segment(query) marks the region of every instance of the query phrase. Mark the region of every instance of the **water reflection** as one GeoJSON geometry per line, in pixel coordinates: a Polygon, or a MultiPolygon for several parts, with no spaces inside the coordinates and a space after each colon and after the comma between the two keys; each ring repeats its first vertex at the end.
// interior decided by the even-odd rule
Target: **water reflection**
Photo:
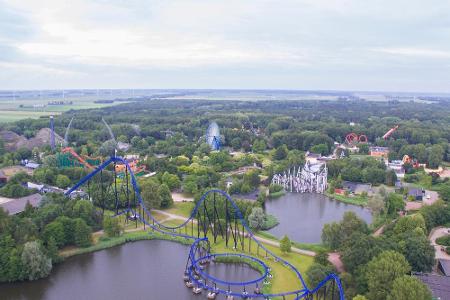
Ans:
{"type": "MultiPolygon", "coordinates": [[[[154,240],[156,241],[141,241],[120,246],[97,252],[71,258],[56,267],[48,278],[32,282],[0,285],[0,298],[10,300],[41,300],[58,300],[113,299],[154,300],[172,299],[191,300],[206,299],[206,292],[199,296],[193,295],[191,290],[185,287],[182,279],[189,247],[172,242],[154,240]]],[[[211,264],[210,273],[221,279],[236,281],[247,281],[258,277],[258,272],[245,265],[211,264]]]]}
{"type": "Polygon", "coordinates": [[[370,211],[364,208],[357,206],[335,201],[323,195],[317,194],[310,194],[289,193],[277,199],[269,200],[265,203],[266,212],[276,216],[281,224],[274,228],[268,231],[278,237],[280,237],[286,234],[293,240],[300,242],[313,243],[321,243],[321,232],[324,224],[341,220],[345,211],[352,211],[368,223],[372,222],[372,217],[370,211]]]}

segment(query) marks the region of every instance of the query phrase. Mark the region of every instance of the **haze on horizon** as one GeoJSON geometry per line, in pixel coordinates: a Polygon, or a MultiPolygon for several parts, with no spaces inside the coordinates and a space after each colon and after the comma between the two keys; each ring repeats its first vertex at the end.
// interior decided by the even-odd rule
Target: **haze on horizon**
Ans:
{"type": "Polygon", "coordinates": [[[296,0],[274,1],[260,0],[238,1],[233,0],[221,1],[181,0],[166,1],[122,0],[24,1],[0,0],[0,89],[129,88],[223,88],[248,89],[356,90],[450,92],[450,2],[445,0],[422,1],[418,0],[373,1],[343,0],[296,0]]]}

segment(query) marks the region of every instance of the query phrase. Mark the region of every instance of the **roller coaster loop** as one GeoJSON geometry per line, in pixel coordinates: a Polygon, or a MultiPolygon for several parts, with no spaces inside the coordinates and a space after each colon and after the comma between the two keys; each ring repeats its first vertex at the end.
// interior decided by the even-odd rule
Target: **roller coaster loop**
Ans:
{"type": "Polygon", "coordinates": [[[330,274],[313,289],[309,289],[297,268],[271,251],[254,236],[238,206],[226,192],[218,189],[212,189],[203,194],[188,218],[179,225],[171,226],[160,223],[146,207],[140,193],[140,189],[135,176],[127,161],[120,157],[113,156],[104,162],[65,193],[69,195],[85,184],[96,179],[95,175],[100,174],[110,165],[120,163],[125,165],[126,197],[126,207],[119,213],[119,193],[117,189],[115,167],[111,169],[114,174],[114,193],[116,204],[116,216],[124,214],[142,222],[154,231],[174,237],[180,237],[192,241],[185,269],[184,278],[187,286],[200,293],[202,289],[209,291],[208,297],[214,297],[220,294],[225,295],[227,299],[239,298],[246,299],[253,298],[274,299],[304,299],[309,300],[318,299],[345,300],[340,278],[334,274],[330,274]],[[206,270],[206,264],[224,257],[231,257],[256,265],[261,272],[261,276],[253,280],[242,282],[225,281],[208,274],[206,270]],[[281,264],[295,274],[299,282],[300,289],[278,293],[264,293],[263,286],[271,281],[272,276],[270,267],[262,260],[253,256],[244,254],[247,245],[250,253],[253,242],[256,246],[259,257],[261,251],[265,254],[265,258],[281,264]],[[232,242],[234,252],[228,253],[210,253],[210,237],[215,244],[219,236],[223,238],[227,248],[232,242]],[[128,181],[134,190],[130,191],[128,181]],[[135,202],[132,206],[131,194],[135,202]],[[243,251],[237,252],[239,247],[243,251]],[[253,292],[251,286],[255,286],[253,292]]]}

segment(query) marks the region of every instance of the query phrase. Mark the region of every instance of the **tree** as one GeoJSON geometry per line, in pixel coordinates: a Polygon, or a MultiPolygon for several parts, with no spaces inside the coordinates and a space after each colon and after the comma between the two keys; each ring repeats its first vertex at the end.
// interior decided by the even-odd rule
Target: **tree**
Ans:
{"type": "Polygon", "coordinates": [[[332,222],[334,223],[325,224],[322,230],[321,238],[323,243],[331,249],[334,250],[339,248],[342,242],[341,229],[340,224],[336,222],[332,222]]]}
{"type": "Polygon", "coordinates": [[[160,207],[163,208],[167,208],[173,205],[173,201],[171,193],[169,187],[165,184],[161,184],[158,189],[158,194],[161,202],[160,203],[160,207]]]}
{"type": "Polygon", "coordinates": [[[424,217],[427,228],[428,231],[437,226],[446,224],[450,216],[450,211],[446,204],[443,201],[439,200],[431,205],[427,206],[423,206],[420,210],[420,214],[424,217]]]}
{"type": "Polygon", "coordinates": [[[161,200],[158,193],[158,184],[154,181],[156,180],[149,178],[151,179],[146,179],[141,181],[141,196],[147,209],[158,208],[161,206],[161,200]]]}
{"type": "Polygon", "coordinates": [[[363,143],[358,145],[360,155],[361,154],[369,154],[369,145],[367,143],[363,143]]]}
{"type": "Polygon", "coordinates": [[[263,228],[264,226],[265,221],[266,217],[264,212],[262,208],[258,207],[253,207],[251,213],[248,218],[249,224],[250,226],[253,230],[257,231],[263,228]]]}
{"type": "Polygon", "coordinates": [[[249,186],[254,187],[254,188],[258,186],[260,182],[259,173],[257,170],[251,170],[244,174],[244,182],[248,184],[249,186]]]}
{"type": "Polygon", "coordinates": [[[49,275],[52,268],[52,263],[50,258],[45,255],[41,245],[36,241],[33,241],[25,243],[21,258],[22,263],[26,270],[26,275],[29,280],[34,280],[45,277],[49,275]]]}
{"type": "Polygon", "coordinates": [[[280,146],[275,150],[274,156],[275,160],[282,160],[286,158],[288,153],[288,150],[286,145],[284,144],[280,146]]]}
{"type": "Polygon", "coordinates": [[[372,167],[366,167],[362,172],[362,178],[364,182],[366,182],[376,185],[374,184],[379,184],[384,182],[385,180],[385,171],[381,169],[372,167]]]}
{"type": "Polygon", "coordinates": [[[373,300],[386,299],[386,298],[392,289],[393,281],[409,272],[411,268],[404,256],[397,252],[390,250],[383,252],[369,262],[366,271],[366,276],[368,284],[368,299],[373,300]]]}
{"type": "Polygon", "coordinates": [[[59,174],[56,178],[56,185],[59,187],[64,189],[68,187],[71,183],[70,179],[65,175],[59,174]]]}
{"type": "Polygon", "coordinates": [[[331,273],[334,273],[335,271],[334,267],[331,265],[323,265],[318,263],[314,263],[307,269],[306,274],[308,278],[309,284],[314,287],[315,287],[325,278],[331,273]]]}
{"type": "Polygon", "coordinates": [[[432,295],[427,286],[423,284],[420,280],[411,276],[405,275],[394,280],[390,294],[388,295],[387,300],[408,300],[412,299],[417,300],[432,300],[432,295]]]}
{"type": "Polygon", "coordinates": [[[387,198],[387,202],[386,204],[387,208],[387,212],[389,215],[393,215],[400,211],[404,209],[405,205],[404,200],[403,202],[402,196],[394,193],[390,193],[387,198]]]}
{"type": "Polygon", "coordinates": [[[341,258],[345,266],[346,270],[353,274],[359,266],[363,265],[367,263],[376,255],[382,251],[378,246],[376,240],[373,236],[365,234],[359,232],[355,232],[346,242],[341,252],[341,258]]]}
{"type": "Polygon", "coordinates": [[[367,203],[368,206],[373,213],[374,215],[378,216],[380,213],[384,208],[384,202],[380,195],[375,195],[369,199],[367,203]]]}
{"type": "Polygon", "coordinates": [[[428,164],[427,162],[428,167],[434,169],[438,168],[441,163],[444,156],[444,150],[441,145],[436,144],[427,149],[427,158],[428,164]]]}
{"type": "Polygon", "coordinates": [[[266,144],[264,140],[262,139],[258,139],[254,141],[252,148],[253,152],[258,153],[262,153],[266,148],[266,144]]]}
{"type": "Polygon", "coordinates": [[[394,232],[397,234],[403,233],[410,232],[414,231],[416,228],[420,228],[425,234],[426,230],[426,226],[424,217],[419,213],[420,214],[417,214],[400,218],[396,223],[394,227],[394,232]]]}
{"type": "Polygon", "coordinates": [[[349,237],[355,232],[367,233],[369,232],[367,224],[353,212],[352,211],[348,211],[346,212],[345,212],[342,220],[340,223],[341,229],[344,236],[344,240],[345,240],[349,237]]]}
{"type": "Polygon", "coordinates": [[[111,237],[115,237],[120,236],[123,230],[122,226],[121,226],[118,218],[109,217],[105,217],[103,221],[103,229],[107,236],[111,237]]]}
{"type": "Polygon", "coordinates": [[[88,200],[80,199],[82,200],[79,200],[74,204],[72,212],[72,216],[76,218],[78,217],[83,219],[86,223],[90,225],[94,225],[94,215],[95,209],[92,203],[88,200]]]}
{"type": "Polygon", "coordinates": [[[283,252],[281,253],[286,253],[291,252],[291,242],[287,235],[284,235],[282,239],[280,241],[280,250],[283,252]]]}
{"type": "Polygon", "coordinates": [[[387,170],[385,176],[385,184],[389,186],[394,186],[396,181],[397,181],[397,176],[394,170],[387,170]]]}
{"type": "Polygon", "coordinates": [[[65,245],[66,243],[64,228],[62,223],[58,221],[53,221],[45,226],[45,228],[43,232],[43,236],[44,240],[48,243],[50,239],[54,239],[55,242],[58,247],[59,248],[65,245]]]}
{"type": "Polygon", "coordinates": [[[447,184],[442,185],[440,189],[439,190],[439,194],[443,200],[448,201],[450,201],[450,183],[445,183],[447,184]]]}
{"type": "Polygon", "coordinates": [[[47,256],[52,260],[52,263],[56,263],[61,261],[61,257],[59,255],[58,251],[58,247],[54,238],[52,237],[50,237],[49,242],[48,240],[46,248],[47,252],[47,256]]]}
{"type": "Polygon", "coordinates": [[[92,243],[91,235],[92,231],[90,226],[88,226],[84,220],[80,218],[78,218],[74,220],[74,240],[75,244],[79,247],[87,247],[91,245],[92,243]]]}
{"type": "Polygon", "coordinates": [[[435,260],[435,251],[434,247],[430,245],[429,241],[423,231],[419,226],[415,231],[403,233],[399,238],[401,239],[399,243],[402,252],[407,260],[411,266],[413,271],[418,272],[429,272],[432,270],[435,260]]]}
{"type": "Polygon", "coordinates": [[[185,177],[183,181],[183,186],[182,188],[184,192],[192,194],[196,194],[198,192],[197,177],[198,176],[193,175],[189,175],[185,177]]]}
{"type": "Polygon", "coordinates": [[[57,220],[54,221],[61,223],[63,227],[64,231],[64,236],[65,244],[73,244],[75,240],[74,235],[75,228],[74,227],[74,219],[70,218],[66,216],[61,216],[55,219],[57,220]]]}
{"type": "Polygon", "coordinates": [[[166,184],[169,188],[172,191],[180,187],[181,184],[179,179],[177,175],[171,174],[165,171],[162,177],[162,183],[166,184]]]}
{"type": "Polygon", "coordinates": [[[327,155],[329,154],[329,150],[328,145],[324,144],[318,144],[313,146],[312,146],[310,150],[311,152],[316,153],[323,155],[327,155]]]}
{"type": "Polygon", "coordinates": [[[231,145],[234,150],[240,150],[241,148],[242,140],[238,137],[231,139],[231,145]]]}

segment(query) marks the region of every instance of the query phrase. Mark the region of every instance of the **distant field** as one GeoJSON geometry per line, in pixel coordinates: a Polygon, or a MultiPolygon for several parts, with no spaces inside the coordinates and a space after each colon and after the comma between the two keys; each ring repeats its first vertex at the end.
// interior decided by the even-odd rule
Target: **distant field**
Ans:
{"type": "Polygon", "coordinates": [[[0,109],[0,123],[11,122],[29,118],[36,119],[42,116],[55,115],[56,115],[61,113],[44,112],[40,111],[22,111],[6,110],[0,109]]]}
{"type": "Polygon", "coordinates": [[[119,101],[112,103],[104,104],[98,103],[94,103],[95,99],[74,99],[66,98],[65,101],[73,101],[73,105],[47,105],[48,102],[56,99],[29,99],[31,100],[23,99],[14,101],[12,100],[0,100],[0,123],[11,122],[29,118],[36,119],[42,116],[57,115],[69,110],[100,108],[124,103],[126,102],[119,101]],[[46,105],[45,107],[32,108],[33,105],[46,105]]]}

